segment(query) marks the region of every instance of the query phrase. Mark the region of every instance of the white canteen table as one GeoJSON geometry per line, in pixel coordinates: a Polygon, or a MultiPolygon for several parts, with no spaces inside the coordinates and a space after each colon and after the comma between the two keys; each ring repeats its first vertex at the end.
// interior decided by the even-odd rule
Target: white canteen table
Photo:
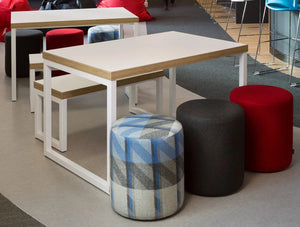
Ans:
{"type": "Polygon", "coordinates": [[[135,15],[122,7],[118,7],[114,8],[100,8],[78,9],[54,10],[48,10],[18,11],[13,11],[11,14],[11,70],[12,74],[11,79],[11,97],[12,101],[17,101],[17,92],[16,69],[16,29],[27,29],[50,28],[67,27],[88,26],[108,24],[120,24],[120,38],[122,38],[123,33],[123,29],[122,24],[127,23],[134,23],[134,30],[135,34],[137,33],[139,18],[135,15]]]}
{"type": "MultiPolygon", "coordinates": [[[[156,34],[134,37],[106,42],[85,45],[45,51],[43,52],[44,66],[44,131],[45,135],[44,144],[44,155],[94,185],[108,194],[110,193],[110,132],[112,124],[116,121],[117,101],[117,81],[122,79],[131,78],[137,78],[142,74],[160,70],[169,69],[169,110],[170,116],[175,116],[176,82],[176,67],[194,63],[232,55],[239,56],[239,85],[247,85],[247,56],[248,46],[244,44],[210,38],[201,36],[178,32],[170,31],[156,34]],[[104,179],[82,167],[76,163],[68,159],[52,149],[51,144],[52,132],[51,119],[52,115],[51,106],[51,70],[54,68],[69,72],[97,82],[107,87],[107,159],[107,177],[104,179]]],[[[162,104],[159,105],[158,113],[162,112],[162,104]]],[[[162,80],[158,84],[161,90],[162,80]]],[[[161,91],[159,97],[162,98],[161,91]]]]}

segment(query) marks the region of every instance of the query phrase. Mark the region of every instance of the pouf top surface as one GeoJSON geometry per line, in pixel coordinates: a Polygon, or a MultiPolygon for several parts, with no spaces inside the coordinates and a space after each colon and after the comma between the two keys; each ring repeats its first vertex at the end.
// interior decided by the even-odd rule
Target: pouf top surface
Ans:
{"type": "Polygon", "coordinates": [[[159,115],[145,114],[139,114],[137,115],[133,115],[122,118],[118,120],[113,124],[112,129],[113,132],[123,137],[129,138],[140,139],[159,139],[173,136],[181,130],[183,129],[180,123],[174,119],[169,117],[159,115]]]}
{"type": "MultiPolygon", "coordinates": [[[[16,30],[16,36],[19,37],[29,37],[35,35],[43,35],[42,31],[38,30],[30,29],[18,29],[20,30],[16,30]]],[[[9,33],[6,33],[6,37],[9,36],[7,37],[11,37],[11,32],[7,32],[9,33]]]]}
{"type": "Polygon", "coordinates": [[[96,32],[102,31],[105,32],[118,30],[118,26],[116,25],[96,25],[98,26],[94,26],[90,28],[89,27],[89,31],[96,32]]]}
{"type": "Polygon", "coordinates": [[[58,35],[65,34],[63,35],[73,34],[82,33],[82,34],[84,33],[83,30],[74,28],[57,28],[59,29],[55,29],[48,31],[46,35],[58,35]]]}
{"type": "Polygon", "coordinates": [[[214,121],[227,119],[228,120],[237,115],[233,114],[236,113],[238,116],[242,111],[243,113],[243,110],[240,106],[236,104],[226,100],[212,99],[197,99],[199,100],[194,100],[188,101],[182,104],[178,107],[178,112],[183,111],[192,119],[196,118],[201,117],[202,120],[206,119],[208,120],[213,119],[214,121]]]}
{"type": "Polygon", "coordinates": [[[249,105],[276,105],[287,101],[292,99],[293,98],[292,94],[288,91],[282,88],[273,86],[265,85],[248,85],[244,86],[238,87],[231,91],[230,98],[232,101],[241,100],[249,105]]]}

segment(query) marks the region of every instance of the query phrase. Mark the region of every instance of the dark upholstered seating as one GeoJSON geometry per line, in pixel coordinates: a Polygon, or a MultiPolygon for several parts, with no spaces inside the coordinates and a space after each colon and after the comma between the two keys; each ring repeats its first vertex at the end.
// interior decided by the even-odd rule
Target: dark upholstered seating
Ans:
{"type": "Polygon", "coordinates": [[[244,113],[242,108],[238,105],[229,101],[221,100],[202,99],[189,101],[182,104],[177,108],[177,120],[182,123],[184,134],[184,145],[185,155],[184,159],[185,173],[185,189],[191,193],[204,196],[222,196],[234,193],[241,187],[244,177],[244,113]]]}
{"type": "MultiPolygon", "coordinates": [[[[31,30],[26,29],[22,30],[16,30],[16,67],[17,77],[29,77],[29,54],[42,52],[43,48],[43,33],[38,30],[31,30]]],[[[7,76],[11,77],[11,32],[8,32],[5,37],[5,71],[7,76]]]]}

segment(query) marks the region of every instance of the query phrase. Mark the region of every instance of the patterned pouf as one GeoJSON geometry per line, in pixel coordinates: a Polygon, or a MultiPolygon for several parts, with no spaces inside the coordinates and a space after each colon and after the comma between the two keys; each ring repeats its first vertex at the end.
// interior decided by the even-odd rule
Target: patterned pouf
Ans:
{"type": "Polygon", "coordinates": [[[99,26],[95,26],[88,29],[88,43],[92,43],[106,41],[112,40],[119,39],[119,26],[115,25],[97,25],[99,26]]]}
{"type": "Polygon", "coordinates": [[[172,215],[180,209],[184,200],[184,171],[183,132],[181,124],[177,121],[169,117],[149,114],[141,114],[126,117],[118,120],[112,125],[111,136],[111,201],[113,210],[121,215],[132,219],[147,220],[154,220],[163,218],[172,215]]]}

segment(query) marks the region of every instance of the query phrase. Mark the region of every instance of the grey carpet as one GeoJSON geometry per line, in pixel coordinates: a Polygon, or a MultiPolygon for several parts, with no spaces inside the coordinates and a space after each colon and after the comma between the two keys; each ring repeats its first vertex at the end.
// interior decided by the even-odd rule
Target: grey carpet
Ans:
{"type": "MultiPolygon", "coordinates": [[[[220,39],[233,40],[218,24],[214,24],[209,15],[193,0],[177,0],[175,7],[169,7],[169,11],[164,11],[162,0],[150,0],[148,10],[152,16],[157,20],[147,22],[148,34],[166,31],[178,31],[220,39]]],[[[233,66],[233,57],[226,57],[219,59],[178,67],[177,72],[177,84],[201,96],[208,98],[215,98],[228,99],[231,90],[238,86],[238,68],[233,66]]],[[[248,56],[248,84],[263,84],[281,87],[290,91],[294,97],[294,125],[300,128],[300,87],[296,88],[290,88],[288,81],[288,76],[280,72],[269,73],[262,76],[257,76],[253,75],[254,67],[254,60],[248,56]]],[[[263,70],[268,69],[265,65],[258,64],[258,69],[263,70]]],[[[300,83],[300,78],[295,80],[300,83]]]]}
{"type": "Polygon", "coordinates": [[[5,197],[0,193],[0,226],[3,227],[10,227],[8,226],[15,227],[29,227],[27,226],[34,227],[41,227],[45,226],[43,225],[32,217],[27,214],[12,203],[5,197]]]}

